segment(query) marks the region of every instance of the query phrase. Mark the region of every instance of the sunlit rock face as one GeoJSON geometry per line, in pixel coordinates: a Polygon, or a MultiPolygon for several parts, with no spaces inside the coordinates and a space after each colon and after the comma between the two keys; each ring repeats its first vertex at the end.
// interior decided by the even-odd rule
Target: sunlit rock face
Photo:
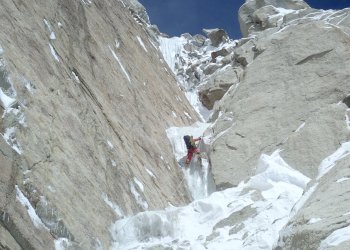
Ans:
{"type": "Polygon", "coordinates": [[[339,11],[316,11],[299,19],[292,13],[287,14],[288,20],[293,16],[292,21],[283,23],[281,27],[264,30],[243,44],[249,63],[244,68],[243,77],[237,85],[230,88],[227,93],[214,110],[214,118],[220,115],[225,115],[218,119],[214,128],[215,134],[226,132],[216,140],[212,146],[211,159],[213,174],[217,186],[227,187],[236,185],[242,180],[254,173],[254,166],[261,153],[272,152],[278,148],[285,150],[280,154],[290,165],[312,178],[316,177],[318,172],[318,166],[325,157],[336,150],[340,144],[349,138],[349,131],[346,124],[346,98],[349,93],[349,74],[347,69],[350,59],[348,52],[349,40],[349,30],[347,26],[349,10],[339,11]],[[233,116],[232,123],[227,122],[226,116],[233,116]],[[249,56],[248,44],[253,57],[249,56]]]}
{"type": "Polygon", "coordinates": [[[285,14],[286,13],[281,13],[281,9],[284,12],[292,12],[296,10],[298,11],[307,9],[311,9],[308,4],[302,0],[248,0],[239,8],[239,18],[240,28],[244,38],[245,37],[254,32],[264,30],[270,28],[279,26],[281,14],[285,14]]]}
{"type": "Polygon", "coordinates": [[[2,220],[0,242],[10,242],[8,247],[15,250],[18,245],[24,249],[54,249],[54,238],[66,238],[55,243],[83,249],[107,249],[110,245],[109,227],[116,219],[142,211],[163,208],[169,205],[182,205],[190,201],[190,196],[181,180],[181,175],[165,132],[169,126],[182,126],[196,121],[197,116],[178,87],[170,70],[163,60],[152,37],[146,32],[147,24],[139,18],[138,13],[122,1],[14,1],[6,0],[1,2],[0,17],[0,56],[1,138],[0,156],[1,168],[1,202],[0,211],[2,220]],[[34,215],[39,217],[40,224],[34,224],[32,220],[34,215]]]}

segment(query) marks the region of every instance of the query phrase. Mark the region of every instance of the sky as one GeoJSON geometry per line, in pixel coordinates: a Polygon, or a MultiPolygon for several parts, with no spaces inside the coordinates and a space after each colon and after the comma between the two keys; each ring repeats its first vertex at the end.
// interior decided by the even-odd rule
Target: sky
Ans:
{"type": "MultiPolygon", "coordinates": [[[[246,1],[242,0],[161,0],[139,0],[146,8],[152,24],[156,24],[159,28],[161,32],[165,33],[171,36],[179,36],[184,33],[197,34],[202,34],[202,28],[223,28],[229,35],[233,39],[237,39],[242,37],[239,26],[238,17],[238,8],[246,1]]],[[[350,7],[350,0],[305,0],[311,7],[319,9],[341,9],[346,7],[350,7]]]]}

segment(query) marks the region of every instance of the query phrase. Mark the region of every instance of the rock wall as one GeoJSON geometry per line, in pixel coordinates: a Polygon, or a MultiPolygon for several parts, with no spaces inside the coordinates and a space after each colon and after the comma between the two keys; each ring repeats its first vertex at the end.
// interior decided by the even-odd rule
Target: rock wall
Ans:
{"type": "MultiPolygon", "coordinates": [[[[268,29],[259,33],[244,44],[246,53],[241,55],[249,62],[244,68],[243,77],[238,84],[230,88],[216,109],[213,117],[217,117],[219,113],[223,116],[217,120],[213,130],[214,135],[222,134],[215,141],[212,146],[211,159],[215,181],[218,187],[225,187],[235,185],[253,173],[257,160],[262,153],[270,153],[277,149],[283,149],[282,156],[290,165],[312,178],[316,177],[319,165],[324,158],[336,150],[341,143],[349,140],[349,131],[346,125],[345,120],[347,107],[346,102],[349,86],[349,74],[347,68],[350,59],[348,51],[350,41],[348,31],[346,27],[349,17],[349,11],[324,13],[315,11],[312,16],[299,17],[285,23],[280,27],[268,29]],[[227,116],[234,117],[230,121],[226,120],[227,116]],[[303,153],[308,157],[300,157],[303,153]],[[233,175],[226,175],[229,171],[233,175]],[[322,20],[317,20],[318,15],[322,20]]],[[[290,20],[288,14],[283,20],[290,20]]],[[[237,77],[232,73],[232,79],[237,77]]]]}
{"type": "Polygon", "coordinates": [[[170,204],[181,205],[189,201],[190,197],[184,185],[165,132],[167,127],[189,124],[196,120],[197,116],[178,87],[170,70],[163,62],[144,16],[140,17],[130,4],[119,1],[92,1],[88,0],[74,1],[36,1],[4,0],[0,12],[0,81],[1,113],[0,126],[2,135],[0,147],[1,179],[1,222],[0,247],[7,249],[53,249],[54,244],[79,249],[107,249],[111,246],[110,226],[117,219],[140,211],[163,208],[170,204]]]}

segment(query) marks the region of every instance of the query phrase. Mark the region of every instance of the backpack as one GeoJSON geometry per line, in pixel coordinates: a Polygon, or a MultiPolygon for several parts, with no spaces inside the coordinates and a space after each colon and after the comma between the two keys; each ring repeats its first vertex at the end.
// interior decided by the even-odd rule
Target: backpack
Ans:
{"type": "Polygon", "coordinates": [[[188,135],[185,135],[183,138],[185,142],[187,149],[195,148],[196,146],[195,142],[193,141],[193,137],[188,135]]]}

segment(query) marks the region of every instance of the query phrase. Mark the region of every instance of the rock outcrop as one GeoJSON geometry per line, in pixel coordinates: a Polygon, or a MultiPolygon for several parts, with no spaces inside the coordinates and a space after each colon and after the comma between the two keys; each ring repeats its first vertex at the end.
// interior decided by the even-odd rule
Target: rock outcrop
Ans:
{"type": "MultiPolygon", "coordinates": [[[[197,116],[178,87],[156,46],[146,27],[122,1],[37,1],[16,1],[6,0],[1,3],[0,18],[0,91],[2,118],[0,122],[2,136],[0,141],[1,187],[1,198],[0,248],[11,249],[54,249],[54,243],[76,249],[107,249],[111,246],[110,227],[115,220],[140,211],[163,208],[170,204],[177,205],[184,204],[190,200],[190,196],[184,184],[165,131],[169,126],[179,126],[195,122],[197,116]]],[[[138,5],[138,15],[144,10],[138,5]]]]}
{"type": "MultiPolygon", "coordinates": [[[[257,160],[261,153],[270,153],[278,148],[283,149],[282,156],[293,167],[310,177],[315,177],[317,173],[317,168],[321,161],[337,149],[340,143],[345,142],[349,137],[349,132],[344,121],[347,106],[341,103],[349,93],[348,71],[344,67],[349,64],[350,58],[347,53],[350,40],[346,29],[340,22],[337,27],[327,20],[315,21],[306,17],[293,21],[292,25],[285,23],[281,29],[277,28],[264,31],[252,40],[251,54],[258,51],[255,56],[250,58],[244,70],[244,76],[240,82],[238,88],[231,88],[219,104],[213,117],[217,116],[219,112],[232,114],[234,118],[229,128],[220,124],[228,121],[218,120],[216,126],[225,128],[225,134],[214,141],[211,156],[214,178],[217,185],[223,187],[236,185],[252,173],[257,160]],[[306,153],[309,157],[299,157],[306,153]],[[231,170],[232,176],[228,175],[231,170]]],[[[338,15],[342,15],[345,24],[344,12],[338,13],[328,12],[335,22],[339,20],[338,15]]],[[[214,127],[214,134],[218,134],[224,131],[214,127]]]]}
{"type": "Polygon", "coordinates": [[[239,10],[239,18],[240,28],[244,38],[253,32],[260,31],[273,27],[278,27],[280,23],[279,19],[289,12],[293,12],[293,10],[301,10],[310,8],[309,5],[302,0],[247,0],[241,7],[239,10]]]}

